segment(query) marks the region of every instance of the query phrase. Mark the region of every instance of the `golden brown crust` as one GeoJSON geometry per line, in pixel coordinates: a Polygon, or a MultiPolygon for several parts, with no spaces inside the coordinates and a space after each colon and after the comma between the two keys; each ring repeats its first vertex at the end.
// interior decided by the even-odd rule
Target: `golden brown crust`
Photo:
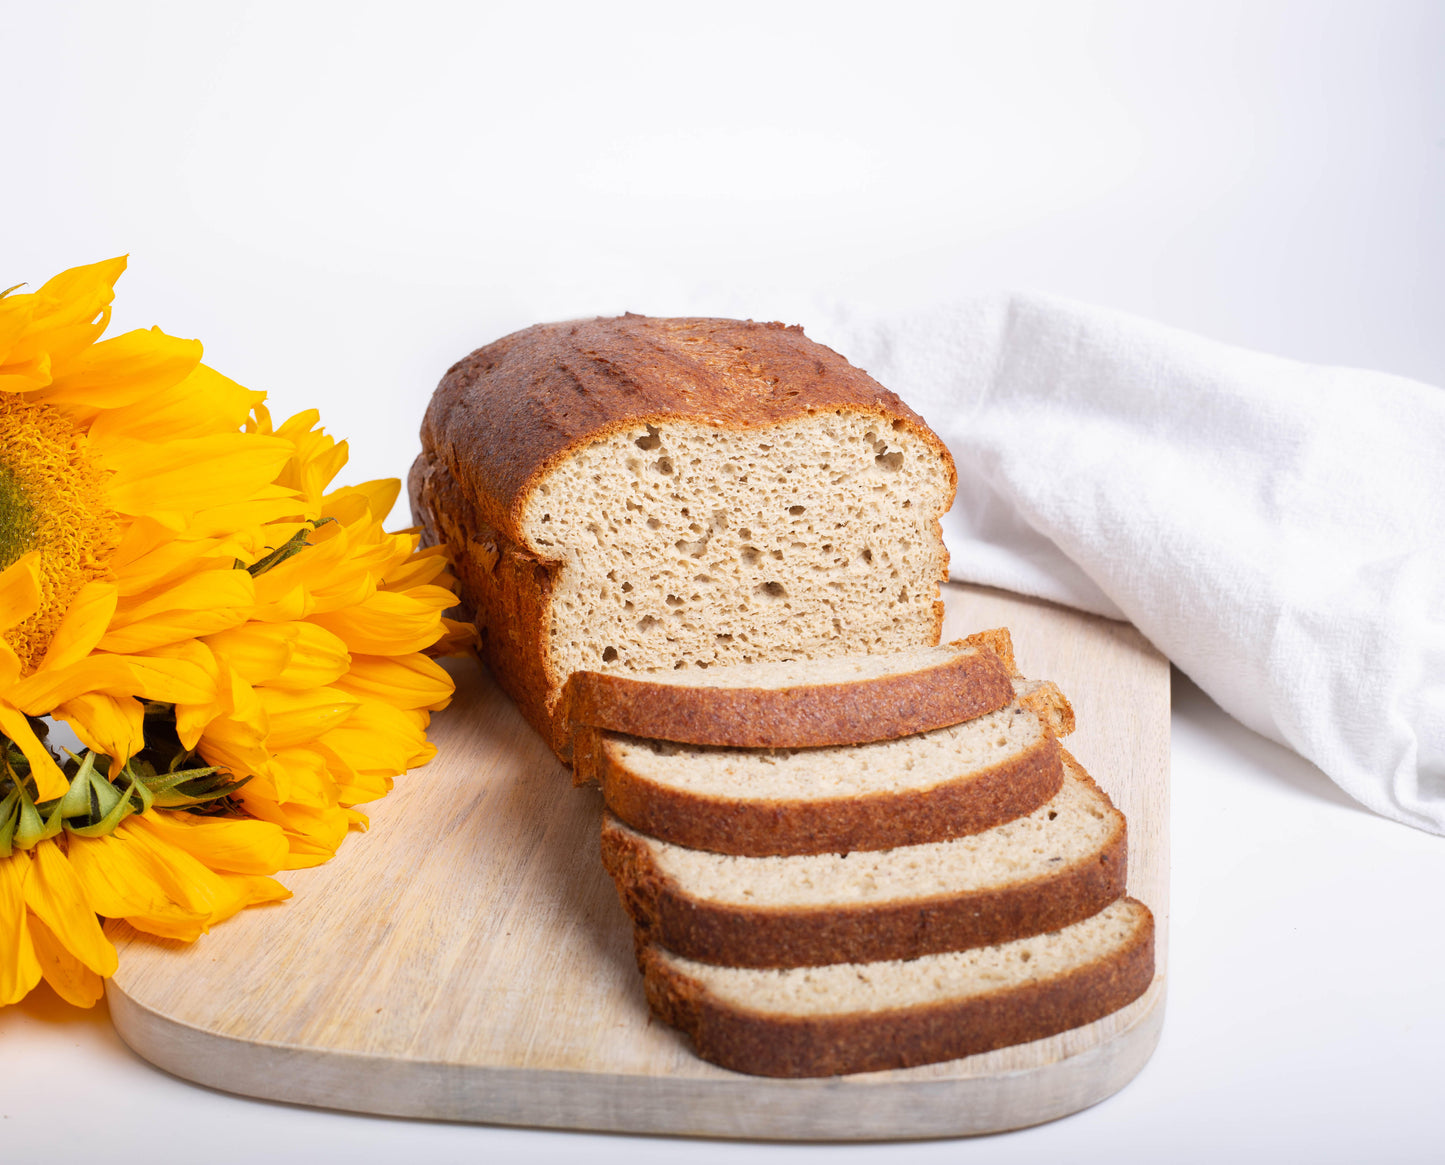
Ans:
{"type": "Polygon", "coordinates": [[[577,723],[643,737],[692,744],[755,748],[791,748],[859,744],[911,735],[967,721],[1007,706],[1015,693],[1008,673],[993,651],[975,646],[920,671],[855,682],[776,688],[701,688],[652,682],[643,676],[593,672],[575,672],[566,683],[556,712],[577,723]]]}
{"type": "Polygon", "coordinates": [[[809,1077],[903,1068],[952,1059],[1038,1039],[1089,1023],[1129,1004],[1147,990],[1154,976],[1154,921],[1146,907],[1142,924],[1126,948],[1052,980],[1039,981],[987,996],[890,1011],[818,1017],[788,1017],[761,1014],[725,1004],[710,995],[702,984],[669,966],[651,946],[639,946],[639,961],[650,1006],[661,1019],[687,1033],[702,1058],[736,1071],[775,1077],[809,1077]]]}
{"type": "Polygon", "coordinates": [[[577,779],[597,779],[609,810],[630,826],[662,840],[692,848],[745,856],[794,855],[886,849],[902,845],[941,841],[980,832],[1029,813],[1059,792],[1063,774],[1060,746],[1051,735],[989,769],[928,788],[824,799],[752,800],[698,794],[660,785],[627,768],[614,744],[596,730],[578,734],[575,756],[577,779]]]}
{"type": "Polygon", "coordinates": [[[414,519],[422,526],[427,542],[447,545],[463,599],[471,610],[479,631],[478,653],[501,688],[511,696],[522,714],[565,763],[568,743],[565,732],[558,732],[548,711],[545,630],[549,624],[548,607],[556,566],[529,554],[481,522],[475,511],[448,471],[424,454],[414,464],[409,479],[414,519]]]}
{"type": "Polygon", "coordinates": [[[472,353],[449,370],[436,390],[422,426],[422,449],[451,474],[485,523],[519,546],[536,551],[525,539],[521,518],[526,498],[539,478],[577,446],[623,429],[680,417],[732,431],[770,425],[835,408],[873,414],[898,427],[912,430],[934,450],[946,466],[953,491],[957,476],[948,450],[925,422],[896,396],[833,351],[806,338],[798,326],[719,319],[660,319],[631,315],[539,325],[517,332],[472,353]]]}
{"type": "Polygon", "coordinates": [[[755,967],[784,967],[916,958],[923,955],[995,944],[1055,930],[1092,916],[1125,893],[1128,840],[1123,816],[1110,807],[1113,829],[1099,850],[1046,876],[989,890],[873,904],[846,903],[810,908],[749,907],[697,899],[658,868],[645,841],[603,820],[601,858],[617,887],[620,900],[643,938],[691,959],[716,965],[755,967]]]}

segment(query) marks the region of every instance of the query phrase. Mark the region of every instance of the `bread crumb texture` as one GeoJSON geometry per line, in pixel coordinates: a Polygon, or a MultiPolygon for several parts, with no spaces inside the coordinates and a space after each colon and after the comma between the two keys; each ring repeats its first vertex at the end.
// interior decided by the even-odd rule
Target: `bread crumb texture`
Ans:
{"type": "Polygon", "coordinates": [[[858,745],[800,749],[736,749],[678,744],[620,735],[609,736],[604,744],[613,762],[643,780],[694,794],[743,800],[827,800],[913,790],[927,790],[1003,762],[1042,742],[1044,730],[1036,714],[1015,704],[964,723],[898,739],[858,745]]]}
{"type": "Polygon", "coordinates": [[[1081,862],[1096,861],[1111,840],[1123,831],[1123,818],[1093,782],[1071,771],[1057,795],[1034,812],[981,833],[941,842],[903,846],[887,850],[777,857],[753,857],[716,854],[647,838],[657,869],[691,897],[731,905],[774,908],[843,907],[984,891],[1052,877],[1081,862]]]}
{"type": "Polygon", "coordinates": [[[801,1017],[817,1017],[884,1012],[980,997],[1064,977],[1085,966],[1115,958],[1134,944],[1151,922],[1148,909],[1133,899],[1119,899],[1094,916],[1058,931],[988,947],[885,962],[842,964],[772,970],[712,966],[657,950],[658,957],[677,972],[697,982],[718,1003],[756,1014],[801,1017]]]}
{"type": "Polygon", "coordinates": [[[550,670],[559,678],[577,671],[690,672],[687,683],[702,682],[697,669],[767,660],[828,658],[847,654],[889,652],[936,640],[938,584],[947,572],[936,520],[951,497],[952,483],[936,452],[908,427],[841,409],[761,429],[733,431],[682,420],[636,426],[591,442],[555,466],[533,489],[523,508],[525,538],[560,566],[552,596],[548,644],[550,670]]]}

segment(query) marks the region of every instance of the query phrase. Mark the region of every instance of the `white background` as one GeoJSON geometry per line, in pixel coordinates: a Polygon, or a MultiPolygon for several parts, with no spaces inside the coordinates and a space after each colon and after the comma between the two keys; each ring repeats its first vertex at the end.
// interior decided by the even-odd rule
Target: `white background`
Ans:
{"type": "MultiPolygon", "coordinates": [[[[1220,339],[1310,361],[1367,366],[1445,383],[1445,3],[676,4],[26,4],[5,0],[0,287],[127,251],[113,330],[152,325],[205,341],[208,363],[270,396],[277,417],[314,405],[353,449],[346,480],[405,474],[430,388],[450,363],[476,346],[533,321],[631,310],[661,315],[717,310],[802,323],[826,302],[893,308],[966,291],[1026,287],[1123,308],[1220,339]]],[[[1172,984],[1162,1045],[1136,1082],[1093,1111],[1005,1137],[893,1147],[746,1146],[432,1124],[326,1113],[223,1096],[164,1076],[128,1053],[98,1011],[75,1013],[42,994],[0,1013],[0,1154],[141,1161],[499,1159],[619,1161],[854,1160],[1439,1160],[1438,1104],[1445,1061],[1445,843],[1359,811],[1314,768],[1234,724],[1176,674],[1174,714],[1172,984]]]]}

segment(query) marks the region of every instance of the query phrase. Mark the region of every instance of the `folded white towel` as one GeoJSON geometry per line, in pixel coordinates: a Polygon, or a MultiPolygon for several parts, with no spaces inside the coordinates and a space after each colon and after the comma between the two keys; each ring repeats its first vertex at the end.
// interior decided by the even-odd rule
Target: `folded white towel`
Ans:
{"type": "Polygon", "coordinates": [[[959,498],[943,525],[957,579],[1016,590],[1131,621],[1179,667],[1242,723],[1308,757],[1362,804],[1397,821],[1445,834],[1445,390],[1378,372],[1312,366],[1244,351],[1124,315],[1045,297],[1014,295],[892,318],[840,315],[808,330],[904,396],[944,437],[959,465],[959,498]]]}

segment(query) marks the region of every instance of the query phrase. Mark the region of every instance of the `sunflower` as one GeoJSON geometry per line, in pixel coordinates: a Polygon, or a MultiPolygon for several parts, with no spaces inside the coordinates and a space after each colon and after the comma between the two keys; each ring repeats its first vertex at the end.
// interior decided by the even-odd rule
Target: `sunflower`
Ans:
{"type": "Polygon", "coordinates": [[[395,777],[429,759],[428,715],[448,703],[453,683],[427,652],[465,642],[470,629],[442,616],[455,601],[443,552],[418,549],[416,532],[387,533],[382,526],[400,491],[395,479],[330,490],[348,450],[324,432],[314,411],[274,425],[263,398],[201,363],[201,345],[151,328],[102,340],[123,258],[65,271],[31,294],[0,294],[0,1005],[20,999],[43,977],[66,1000],[89,1006],[117,964],[98,918],[122,918],[141,931],[187,942],[246,906],[290,896],[269,874],[327,861],[350,830],[367,824],[356,805],[385,795],[395,777]],[[85,750],[63,757],[49,747],[47,719],[67,723],[85,750]]]}

